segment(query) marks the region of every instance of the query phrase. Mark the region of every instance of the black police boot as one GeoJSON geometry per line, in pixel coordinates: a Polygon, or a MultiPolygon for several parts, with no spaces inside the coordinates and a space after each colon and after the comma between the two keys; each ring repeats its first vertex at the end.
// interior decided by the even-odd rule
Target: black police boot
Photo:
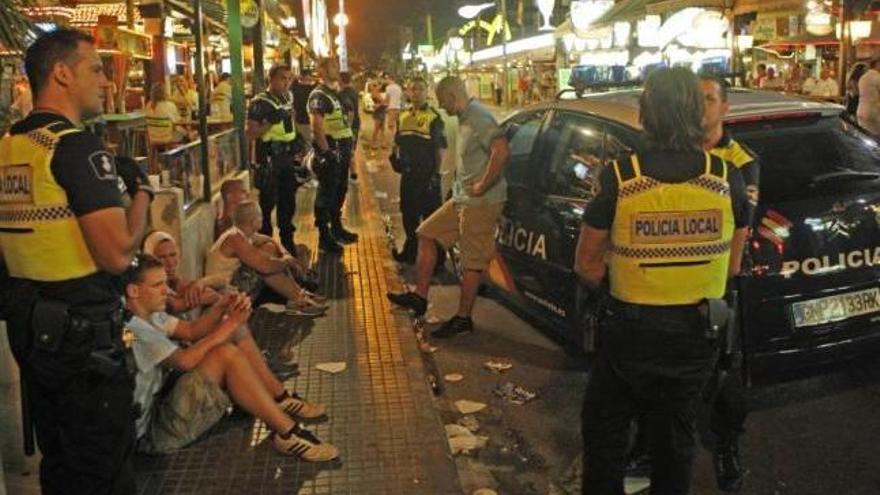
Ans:
{"type": "Polygon", "coordinates": [[[318,246],[319,250],[327,253],[338,254],[343,252],[343,247],[331,233],[329,226],[321,226],[319,229],[319,241],[318,246]]]}
{"type": "Polygon", "coordinates": [[[332,227],[332,233],[335,239],[340,242],[347,244],[353,243],[358,241],[359,236],[357,234],[347,230],[344,228],[340,220],[337,219],[333,222],[332,227]]]}
{"type": "Polygon", "coordinates": [[[415,242],[411,242],[408,237],[401,250],[394,249],[392,252],[392,256],[395,261],[412,265],[415,264],[417,251],[415,242]]]}
{"type": "Polygon", "coordinates": [[[722,438],[716,447],[713,458],[717,484],[719,489],[723,491],[730,492],[738,491],[742,485],[743,479],[743,472],[740,460],[739,453],[738,438],[735,436],[731,438],[722,438]]]}

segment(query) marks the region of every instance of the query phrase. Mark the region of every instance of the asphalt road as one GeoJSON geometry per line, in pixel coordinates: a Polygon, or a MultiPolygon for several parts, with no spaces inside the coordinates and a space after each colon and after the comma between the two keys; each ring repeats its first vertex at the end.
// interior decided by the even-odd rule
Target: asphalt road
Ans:
{"type": "MultiPolygon", "coordinates": [[[[444,390],[434,403],[446,423],[454,423],[462,417],[453,407],[454,400],[465,399],[488,403],[488,408],[474,415],[482,427],[476,434],[489,436],[488,445],[468,456],[461,455],[457,458],[465,494],[486,486],[504,494],[545,494],[551,482],[561,483],[562,493],[574,493],[572,484],[564,482],[567,470],[581,450],[579,413],[588,364],[567,358],[557,344],[492,298],[480,298],[474,312],[477,332],[447,341],[432,342],[438,349],[429,357],[441,379],[444,374],[459,373],[465,377],[460,383],[444,383],[444,390]],[[537,398],[523,405],[515,405],[493,394],[493,389],[509,381],[537,394],[537,398]],[[483,364],[494,357],[508,358],[514,367],[500,374],[487,370],[483,364]]],[[[753,409],[747,424],[747,433],[743,446],[743,459],[748,471],[742,494],[769,495],[857,495],[880,494],[880,440],[880,359],[875,363],[854,364],[830,374],[757,388],[748,392],[753,409]]],[[[365,189],[376,198],[402,244],[396,177],[380,152],[371,157],[357,156],[365,189]]],[[[720,494],[715,485],[710,449],[712,436],[705,432],[694,470],[693,494],[720,494]]],[[[458,290],[451,277],[442,277],[430,294],[429,320],[447,318],[455,312],[458,290]]],[[[403,279],[412,282],[412,269],[400,267],[403,279]]],[[[450,162],[443,165],[446,170],[455,166],[450,162]]]]}

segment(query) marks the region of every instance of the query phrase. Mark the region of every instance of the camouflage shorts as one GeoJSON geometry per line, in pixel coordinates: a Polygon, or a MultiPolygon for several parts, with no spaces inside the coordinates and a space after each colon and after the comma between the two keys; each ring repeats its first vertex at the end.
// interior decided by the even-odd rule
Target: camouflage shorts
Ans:
{"type": "Polygon", "coordinates": [[[249,267],[243,265],[235,271],[230,282],[233,287],[254,299],[258,296],[264,285],[262,277],[257,271],[249,267]]]}
{"type": "Polygon", "coordinates": [[[166,395],[158,399],[151,422],[145,434],[138,443],[138,450],[152,454],[167,454],[180,449],[191,443],[217,423],[226,413],[231,404],[230,399],[220,386],[212,381],[198,370],[193,370],[182,375],[166,395]]]}

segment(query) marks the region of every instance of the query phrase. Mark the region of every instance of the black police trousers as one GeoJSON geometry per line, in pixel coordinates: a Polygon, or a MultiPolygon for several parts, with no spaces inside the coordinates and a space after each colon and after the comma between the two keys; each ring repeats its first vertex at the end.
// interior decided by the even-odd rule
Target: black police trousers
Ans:
{"type": "Polygon", "coordinates": [[[583,493],[590,495],[622,495],[624,471],[631,421],[640,417],[646,427],[652,456],[651,495],[683,495],[689,492],[692,462],[696,449],[695,418],[701,392],[711,373],[716,352],[704,335],[705,323],[696,306],[656,307],[630,305],[613,302],[601,327],[601,344],[597,360],[589,376],[582,415],[582,430],[584,445],[584,470],[583,493]]]}
{"type": "Polygon", "coordinates": [[[318,185],[314,208],[316,225],[320,228],[332,227],[337,228],[341,227],[341,215],[348,188],[348,183],[352,154],[352,138],[337,140],[327,137],[331,152],[328,154],[331,162],[317,175],[318,185]]]}
{"type": "Polygon", "coordinates": [[[11,347],[20,368],[20,375],[26,389],[38,445],[41,452],[40,481],[43,495],[128,495],[136,492],[135,475],[132,462],[135,444],[135,417],[133,403],[134,378],[121,362],[113,374],[102,374],[90,368],[89,356],[94,344],[93,334],[67,330],[57,351],[40,350],[31,345],[34,333],[43,330],[30,325],[30,311],[19,311],[7,320],[11,347]]]}
{"type": "Polygon", "coordinates": [[[728,375],[710,406],[710,429],[716,435],[718,440],[722,442],[735,440],[745,432],[745,423],[749,410],[742,380],[742,370],[741,365],[736,365],[729,370],[728,375]]]}
{"type": "Polygon", "coordinates": [[[439,208],[442,202],[440,186],[440,174],[428,174],[416,172],[405,172],[401,174],[400,187],[400,208],[402,216],[402,221],[406,237],[402,252],[405,256],[415,258],[418,244],[416,231],[421,222],[439,208]]]}
{"type": "Polygon", "coordinates": [[[262,212],[262,226],[259,233],[272,237],[273,233],[271,218],[273,209],[277,208],[276,218],[281,242],[287,249],[291,249],[295,227],[293,222],[296,206],[296,195],[299,185],[296,180],[293,167],[297,166],[293,153],[271,154],[271,182],[261,189],[259,201],[262,212]]]}

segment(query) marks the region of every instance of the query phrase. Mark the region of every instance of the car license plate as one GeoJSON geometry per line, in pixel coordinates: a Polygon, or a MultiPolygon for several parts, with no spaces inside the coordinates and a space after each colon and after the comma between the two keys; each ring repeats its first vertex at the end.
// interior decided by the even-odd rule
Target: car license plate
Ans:
{"type": "Polygon", "coordinates": [[[864,290],[804,301],[792,304],[792,310],[795,327],[813,326],[847,319],[852,317],[880,311],[880,288],[873,288],[864,290]]]}

